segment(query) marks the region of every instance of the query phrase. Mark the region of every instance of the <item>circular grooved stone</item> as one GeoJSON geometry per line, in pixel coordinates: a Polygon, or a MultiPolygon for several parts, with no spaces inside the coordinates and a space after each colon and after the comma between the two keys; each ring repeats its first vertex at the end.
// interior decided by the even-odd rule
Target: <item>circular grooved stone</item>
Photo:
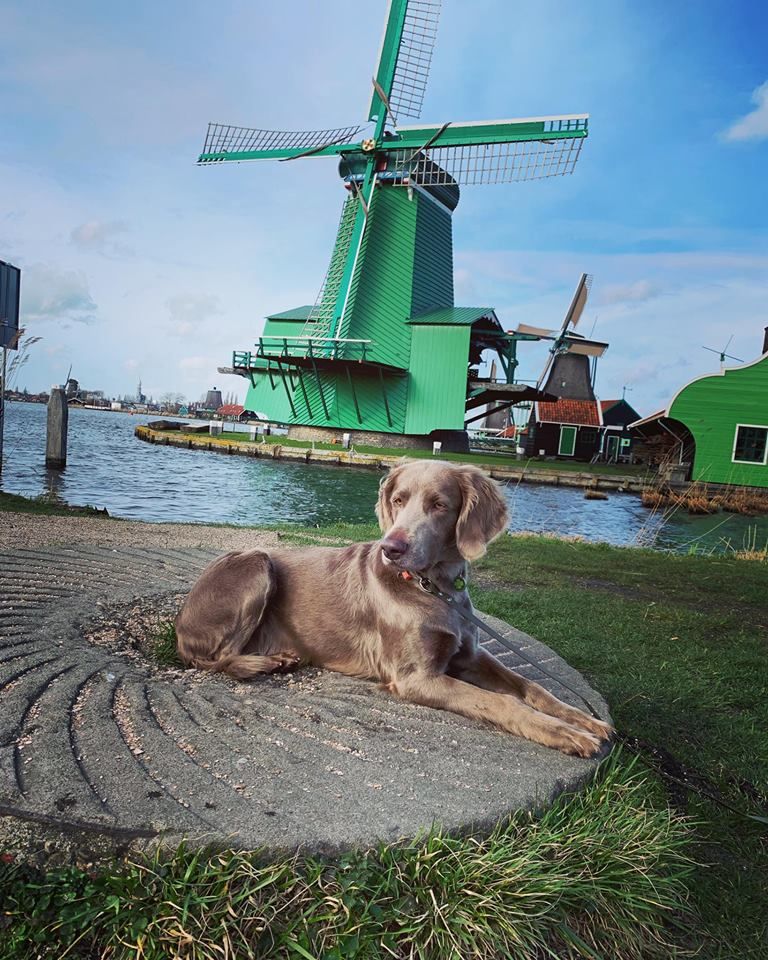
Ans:
{"type": "MultiPolygon", "coordinates": [[[[84,630],[106,605],[185,592],[218,552],[200,549],[106,548],[81,546],[0,553],[0,839],[7,848],[69,849],[71,856],[181,842],[283,851],[298,848],[326,852],[413,836],[437,824],[448,830],[484,829],[515,810],[544,807],[560,792],[580,786],[595,769],[597,761],[573,758],[452,714],[397,701],[373,684],[314,669],[242,683],[189,670],[161,670],[136,657],[87,640],[84,630]]],[[[544,645],[497,620],[487,619],[530,657],[586,696],[606,719],[608,706],[580,675],[544,645]]],[[[488,648],[529,678],[536,679],[562,699],[580,706],[574,695],[491,641],[488,648]]]]}

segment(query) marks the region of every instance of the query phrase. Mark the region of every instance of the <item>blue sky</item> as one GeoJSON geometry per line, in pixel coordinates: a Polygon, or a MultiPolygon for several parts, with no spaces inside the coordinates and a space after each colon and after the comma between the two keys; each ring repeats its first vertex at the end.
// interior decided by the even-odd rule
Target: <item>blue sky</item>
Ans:
{"type": "MultiPolygon", "coordinates": [[[[279,129],[310,129],[364,121],[386,0],[263,3],[258,0],[113,4],[90,1],[0,0],[0,116],[0,257],[23,267],[23,315],[28,331],[40,336],[20,384],[38,390],[62,380],[70,366],[83,385],[131,395],[140,376],[148,394],[177,391],[197,400],[212,385],[244,395],[243,381],[216,374],[235,348],[247,348],[259,333],[264,315],[314,300],[325,270],[344,193],[332,160],[195,167],[208,120],[279,129]]],[[[495,306],[504,324],[558,325],[582,270],[595,277],[581,330],[611,342],[598,370],[598,393],[607,400],[629,387],[628,399],[644,414],[665,405],[682,382],[718,367],[717,358],[700,347],[720,347],[734,334],[730,352],[746,361],[758,356],[768,315],[768,56],[768,6],[760,2],[565,0],[445,0],[423,116],[429,122],[590,112],[590,134],[573,177],[510,185],[466,187],[453,220],[458,304],[495,306]]],[[[535,378],[543,362],[543,344],[521,352],[521,376],[535,378]]]]}

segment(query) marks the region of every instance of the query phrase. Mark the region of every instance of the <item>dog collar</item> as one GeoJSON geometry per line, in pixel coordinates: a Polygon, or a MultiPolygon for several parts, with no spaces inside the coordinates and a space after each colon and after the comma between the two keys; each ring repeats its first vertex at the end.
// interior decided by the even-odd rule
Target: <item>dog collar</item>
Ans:
{"type": "MultiPolygon", "coordinates": [[[[404,581],[411,581],[417,578],[420,584],[426,579],[420,576],[416,577],[408,570],[401,570],[398,576],[404,581]]],[[[465,589],[466,585],[466,581],[464,577],[458,575],[452,582],[453,588],[459,592],[465,589]]]]}

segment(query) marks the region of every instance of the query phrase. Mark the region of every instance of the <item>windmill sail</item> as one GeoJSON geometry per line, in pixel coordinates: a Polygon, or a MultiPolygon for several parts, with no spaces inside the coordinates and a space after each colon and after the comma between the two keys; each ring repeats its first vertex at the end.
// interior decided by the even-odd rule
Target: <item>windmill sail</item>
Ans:
{"type": "Polygon", "coordinates": [[[355,254],[351,249],[355,223],[359,207],[359,201],[354,195],[349,195],[344,202],[337,232],[336,242],[330,263],[316,301],[302,331],[302,337],[324,338],[333,336],[338,313],[340,296],[345,275],[349,273],[348,267],[349,257],[355,254]]]}
{"type": "Polygon", "coordinates": [[[583,141],[587,134],[588,115],[570,115],[560,117],[538,118],[470,124],[449,124],[441,128],[421,128],[399,127],[400,139],[418,145],[392,149],[390,169],[411,183],[433,185],[466,185],[514,182],[571,174],[579,157],[583,141]]]}
{"type": "Polygon", "coordinates": [[[197,161],[202,164],[226,160],[269,159],[287,159],[305,152],[309,156],[311,151],[351,142],[365,129],[363,125],[308,131],[279,131],[249,128],[217,123],[209,123],[203,150],[197,161]]]}
{"type": "Polygon", "coordinates": [[[438,0],[409,0],[405,17],[389,100],[392,111],[397,118],[406,117],[416,119],[420,117],[437,33],[441,4],[438,0]]]}

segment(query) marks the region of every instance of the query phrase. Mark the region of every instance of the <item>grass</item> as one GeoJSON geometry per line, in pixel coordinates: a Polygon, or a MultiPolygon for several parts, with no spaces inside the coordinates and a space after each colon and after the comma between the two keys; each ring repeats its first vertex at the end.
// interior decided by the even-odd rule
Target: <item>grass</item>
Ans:
{"type": "MultiPolygon", "coordinates": [[[[642,466],[603,464],[589,464],[575,461],[530,459],[519,461],[510,454],[474,453],[441,453],[435,456],[428,450],[394,448],[354,444],[354,451],[361,454],[380,456],[422,458],[510,467],[529,470],[559,470],[567,472],[584,472],[592,474],[627,476],[645,474],[646,468],[642,466]]],[[[342,445],[292,439],[279,435],[262,435],[254,442],[300,448],[342,452],[342,445]]],[[[239,442],[252,442],[249,432],[227,431],[217,438],[239,442]]],[[[182,431],[157,431],[192,439],[201,437],[209,439],[207,434],[189,434],[182,431]]]]}
{"type": "Polygon", "coordinates": [[[183,665],[177,654],[177,642],[175,626],[172,621],[163,621],[158,626],[154,634],[149,639],[149,655],[156,664],[163,667],[182,667],[183,665]]]}
{"type": "Polygon", "coordinates": [[[0,512],[13,512],[52,516],[70,516],[109,517],[107,510],[89,506],[70,506],[56,501],[45,495],[35,498],[28,498],[8,493],[0,492],[0,512]]]}
{"type": "MultiPolygon", "coordinates": [[[[44,874],[19,864],[1,864],[0,896],[5,914],[5,960],[38,957],[125,960],[244,958],[477,958],[627,960],[695,955],[703,960],[764,960],[768,953],[764,884],[768,869],[768,830],[661,776],[658,770],[675,771],[745,814],[768,814],[768,685],[766,666],[768,566],[727,557],[682,556],[530,536],[503,536],[475,568],[472,590],[476,605],[547,642],[584,673],[607,698],[619,729],[655,747],[639,761],[624,749],[615,751],[583,794],[563,797],[538,820],[519,814],[487,838],[431,836],[335,859],[270,858],[228,851],[178,852],[164,856],[134,858],[94,873],[73,867],[44,874]]],[[[323,529],[281,529],[287,543],[345,542],[376,537],[376,527],[341,524],[323,529]]]]}
{"type": "Polygon", "coordinates": [[[691,866],[685,849],[690,828],[655,798],[655,789],[638,766],[618,756],[604,765],[600,775],[582,794],[560,798],[540,819],[518,814],[486,838],[454,838],[436,833],[413,841],[350,854],[334,861],[300,857],[271,862],[251,853],[179,850],[173,854],[131,860],[108,875],[70,867],[43,876],[23,865],[6,865],[2,870],[7,927],[4,960],[63,957],[158,960],[171,957],[205,960],[222,957],[349,958],[417,958],[421,959],[533,957],[645,958],[669,956],[663,921],[679,919],[691,866]]]}

